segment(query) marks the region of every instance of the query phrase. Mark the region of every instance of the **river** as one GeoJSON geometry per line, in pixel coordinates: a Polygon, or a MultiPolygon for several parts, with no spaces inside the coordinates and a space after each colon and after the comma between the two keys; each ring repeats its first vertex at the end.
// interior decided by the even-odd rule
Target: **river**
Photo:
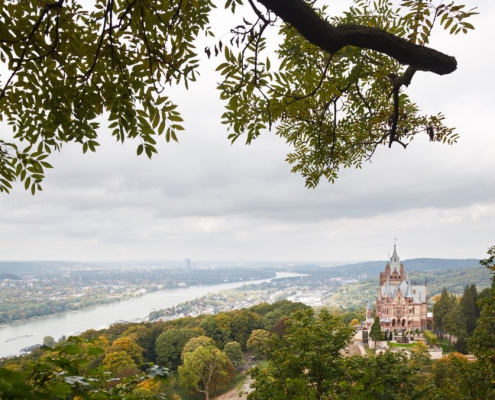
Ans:
{"type": "MultiPolygon", "coordinates": [[[[41,344],[45,336],[51,336],[57,340],[63,335],[67,336],[91,329],[102,329],[119,320],[130,321],[139,318],[146,318],[151,311],[176,306],[180,303],[198,298],[207,294],[240,287],[247,284],[255,284],[272,281],[270,279],[256,280],[205,286],[201,286],[153,292],[121,302],[100,305],[79,311],[55,315],[40,319],[17,323],[0,327],[0,357],[4,357],[18,354],[21,349],[37,344],[41,344]]],[[[299,276],[300,274],[277,272],[276,278],[299,276]]]]}

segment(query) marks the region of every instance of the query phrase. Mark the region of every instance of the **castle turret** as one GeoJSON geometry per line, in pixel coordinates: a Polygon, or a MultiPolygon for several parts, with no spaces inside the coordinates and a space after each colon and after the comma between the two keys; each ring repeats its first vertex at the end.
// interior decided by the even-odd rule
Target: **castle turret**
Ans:
{"type": "Polygon", "coordinates": [[[373,311],[373,307],[370,300],[368,300],[368,303],[366,307],[366,317],[368,318],[372,318],[373,311]]]}

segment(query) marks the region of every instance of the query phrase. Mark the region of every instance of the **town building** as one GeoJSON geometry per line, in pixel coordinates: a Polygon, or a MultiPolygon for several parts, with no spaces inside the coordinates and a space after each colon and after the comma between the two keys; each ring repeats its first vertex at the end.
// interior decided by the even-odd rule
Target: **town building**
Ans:
{"type": "Polygon", "coordinates": [[[418,329],[423,330],[427,328],[427,316],[428,308],[427,303],[428,297],[427,282],[421,285],[413,284],[407,274],[402,263],[397,254],[395,244],[392,256],[386,265],[385,271],[380,273],[380,286],[377,292],[376,299],[376,314],[379,318],[381,324],[382,330],[401,329],[418,329]]]}

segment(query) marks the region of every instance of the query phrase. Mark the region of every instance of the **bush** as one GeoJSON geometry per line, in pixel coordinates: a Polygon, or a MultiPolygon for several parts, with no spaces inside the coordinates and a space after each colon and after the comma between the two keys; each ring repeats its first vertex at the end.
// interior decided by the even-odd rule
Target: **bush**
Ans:
{"type": "Polygon", "coordinates": [[[428,343],[432,346],[437,345],[437,338],[435,334],[428,330],[425,330],[423,334],[428,343]]]}

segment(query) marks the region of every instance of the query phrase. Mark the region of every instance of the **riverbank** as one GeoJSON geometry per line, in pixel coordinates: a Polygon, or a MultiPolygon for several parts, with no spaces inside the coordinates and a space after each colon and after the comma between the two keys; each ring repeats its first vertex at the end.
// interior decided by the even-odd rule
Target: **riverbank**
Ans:
{"type": "MultiPolygon", "coordinates": [[[[99,330],[120,320],[128,321],[146,318],[152,310],[171,307],[206,295],[210,293],[216,293],[225,290],[237,288],[247,284],[255,284],[272,281],[273,278],[259,280],[190,287],[177,289],[155,291],[123,301],[100,305],[89,309],[84,309],[75,314],[70,312],[47,316],[39,319],[8,325],[0,330],[0,344],[11,338],[28,335],[32,336],[10,342],[8,346],[0,346],[0,357],[15,355],[23,348],[42,343],[45,336],[51,336],[56,340],[63,336],[68,336],[77,332],[83,332],[89,329],[99,330]]],[[[298,276],[300,274],[278,273],[276,277],[298,276]]]]}
{"type": "MultiPolygon", "coordinates": [[[[204,287],[206,288],[222,284],[224,284],[219,282],[211,285],[196,285],[179,288],[171,288],[156,290],[149,290],[144,292],[138,289],[134,294],[123,297],[110,297],[99,303],[84,307],[79,308],[75,310],[69,310],[61,312],[57,312],[35,317],[16,320],[10,323],[0,325],[0,329],[4,327],[12,326],[18,324],[22,324],[27,322],[41,320],[57,316],[95,309],[101,306],[111,304],[124,302],[150,294],[160,292],[174,291],[180,289],[204,287]]],[[[254,280],[248,281],[231,282],[234,283],[239,283],[242,285],[249,284],[258,280],[254,280]]],[[[272,277],[267,279],[273,279],[272,277]]]]}

